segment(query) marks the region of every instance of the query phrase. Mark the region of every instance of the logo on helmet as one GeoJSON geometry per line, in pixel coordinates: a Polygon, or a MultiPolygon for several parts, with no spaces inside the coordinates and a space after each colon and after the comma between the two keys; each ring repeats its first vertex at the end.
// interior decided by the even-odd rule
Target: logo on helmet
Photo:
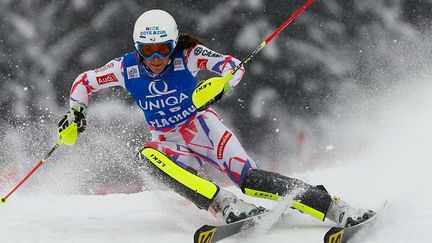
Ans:
{"type": "Polygon", "coordinates": [[[159,26],[153,26],[151,27],[146,27],[146,29],[145,30],[140,32],[140,38],[146,38],[146,36],[150,36],[159,35],[159,37],[166,37],[167,35],[167,34],[166,30],[161,30],[159,26]]]}

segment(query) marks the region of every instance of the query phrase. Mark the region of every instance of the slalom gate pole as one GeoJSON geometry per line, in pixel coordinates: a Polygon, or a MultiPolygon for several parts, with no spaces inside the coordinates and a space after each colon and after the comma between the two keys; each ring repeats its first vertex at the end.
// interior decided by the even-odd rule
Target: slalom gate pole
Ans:
{"type": "Polygon", "coordinates": [[[11,195],[27,180],[51,155],[60,145],[62,143],[58,142],[57,142],[45,156],[23,179],[19,182],[17,186],[10,191],[6,196],[1,198],[0,204],[2,204],[6,202],[7,198],[11,195]]]}
{"type": "Polygon", "coordinates": [[[252,52],[240,63],[233,69],[232,74],[234,74],[253,58],[256,54],[275,38],[284,28],[292,22],[312,4],[314,0],[309,0],[291,16],[277,29],[269,36],[252,52]]]}

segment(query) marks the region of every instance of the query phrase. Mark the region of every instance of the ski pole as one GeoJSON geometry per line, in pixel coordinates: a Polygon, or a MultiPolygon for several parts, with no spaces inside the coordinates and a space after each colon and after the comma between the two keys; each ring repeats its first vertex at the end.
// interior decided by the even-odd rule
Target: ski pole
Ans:
{"type": "Polygon", "coordinates": [[[292,22],[312,4],[314,0],[309,0],[291,16],[269,36],[253,51],[241,62],[233,69],[231,73],[233,75],[247,63],[261,50],[277,36],[284,28],[292,22]]]}
{"type": "Polygon", "coordinates": [[[230,72],[221,79],[216,79],[212,78],[205,81],[199,84],[192,95],[192,100],[194,105],[199,111],[203,110],[212,104],[217,101],[222,97],[226,83],[233,77],[233,75],[247,63],[261,50],[269,43],[287,26],[292,22],[312,4],[314,0],[308,0],[305,4],[292,15],[268,37],[254,50],[244,59],[230,72]]]}
{"type": "Polygon", "coordinates": [[[6,196],[1,198],[0,204],[2,204],[6,202],[7,198],[17,190],[33,173],[43,164],[60,145],[61,144],[59,140],[45,156],[42,160],[40,160],[38,164],[19,182],[17,186],[10,191],[6,196]]]}

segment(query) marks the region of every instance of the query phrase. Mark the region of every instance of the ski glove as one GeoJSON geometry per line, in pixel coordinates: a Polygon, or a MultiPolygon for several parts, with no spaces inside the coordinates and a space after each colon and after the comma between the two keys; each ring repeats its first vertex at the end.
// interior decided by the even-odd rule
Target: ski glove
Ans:
{"type": "Polygon", "coordinates": [[[71,145],[75,144],[78,134],[84,131],[87,125],[86,120],[86,115],[87,113],[86,108],[79,105],[73,105],[69,110],[60,120],[58,124],[58,136],[60,142],[67,145],[71,145]]]}
{"type": "Polygon", "coordinates": [[[225,95],[231,92],[232,88],[228,81],[233,77],[231,73],[227,75],[222,77],[214,77],[201,82],[197,86],[193,94],[192,99],[193,102],[198,111],[204,110],[210,106],[217,102],[225,95]]]}

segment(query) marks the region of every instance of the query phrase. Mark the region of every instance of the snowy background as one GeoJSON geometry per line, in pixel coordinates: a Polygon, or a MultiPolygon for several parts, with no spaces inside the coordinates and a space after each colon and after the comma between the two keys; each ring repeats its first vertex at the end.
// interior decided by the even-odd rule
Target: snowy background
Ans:
{"type": "MultiPolygon", "coordinates": [[[[240,138],[245,147],[263,168],[300,178],[312,184],[324,184],[330,192],[358,206],[378,209],[385,200],[390,200],[375,228],[361,242],[427,242],[431,238],[430,227],[431,210],[429,140],[432,134],[431,31],[432,1],[402,0],[376,1],[316,0],[313,5],[285,30],[249,64],[245,78],[232,94],[215,107],[240,138]]],[[[160,8],[167,10],[176,18],[182,32],[192,33],[207,40],[207,47],[242,59],[293,13],[303,2],[246,0],[242,1],[84,1],[24,1],[0,0],[0,195],[6,194],[44,155],[56,141],[56,122],[67,109],[67,100],[71,83],[80,72],[102,66],[111,59],[133,50],[132,33],[134,20],[147,9],[160,8]]],[[[149,242],[164,241],[191,242],[194,229],[205,223],[222,223],[169,192],[153,191],[138,173],[134,165],[136,151],[149,139],[142,115],[124,91],[116,88],[95,94],[89,113],[88,127],[76,146],[60,148],[35,175],[0,208],[0,234],[4,242],[149,242]],[[116,192],[139,192],[135,194],[102,195],[116,192]]],[[[259,234],[243,242],[290,239],[294,242],[320,242],[323,225],[293,212],[292,220],[286,220],[267,234],[259,234]],[[318,225],[312,229],[297,229],[296,224],[318,225]]],[[[273,207],[271,203],[254,199],[255,203],[273,207]]],[[[219,184],[230,186],[224,178],[217,177],[219,184]]],[[[241,242],[239,237],[230,242],[241,242]]]]}

